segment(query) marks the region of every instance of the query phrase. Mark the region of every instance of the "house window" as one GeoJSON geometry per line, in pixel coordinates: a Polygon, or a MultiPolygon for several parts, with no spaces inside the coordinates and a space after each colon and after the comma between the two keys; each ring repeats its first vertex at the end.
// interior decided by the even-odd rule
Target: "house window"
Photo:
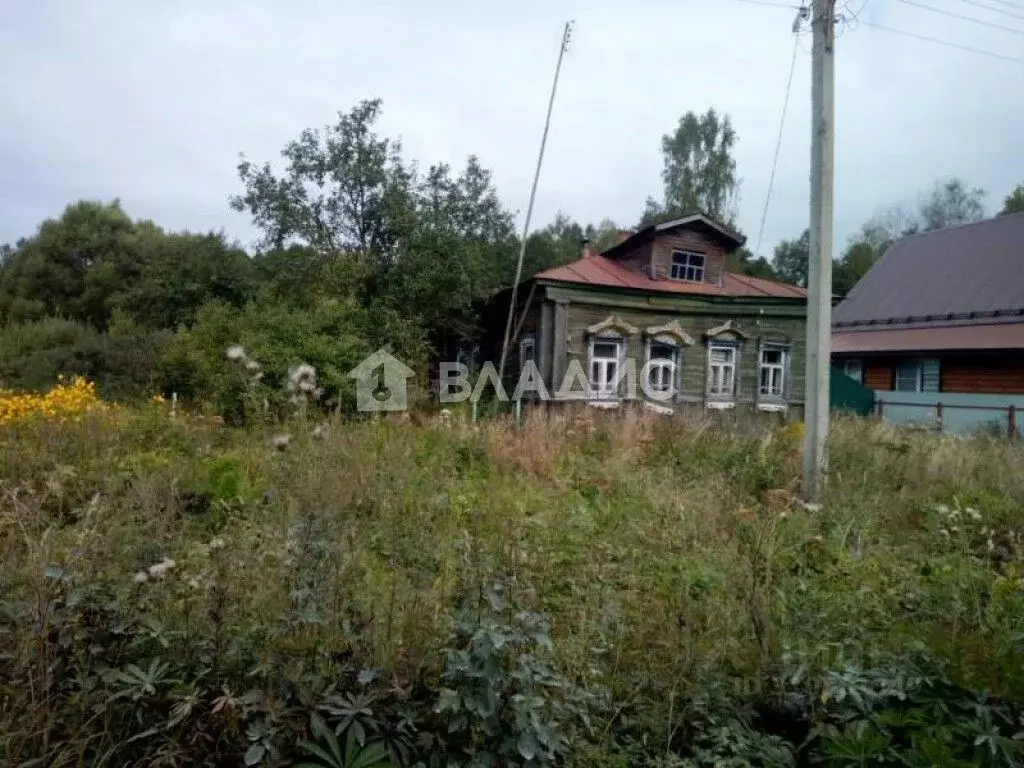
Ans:
{"type": "Polygon", "coordinates": [[[519,353],[520,370],[524,367],[527,362],[535,362],[536,343],[534,335],[530,334],[525,336],[520,340],[519,353]]]}
{"type": "Polygon", "coordinates": [[[860,360],[844,360],[842,369],[844,374],[859,383],[863,384],[863,362],[860,360]]]}
{"type": "Polygon", "coordinates": [[[901,361],[896,365],[895,386],[896,391],[911,392],[938,392],[940,388],[940,367],[938,359],[917,359],[901,361]]]}
{"type": "Polygon", "coordinates": [[[734,395],[736,390],[736,370],[737,348],[731,345],[711,344],[708,348],[708,380],[707,387],[709,395],[720,397],[730,397],[734,395]]]}
{"type": "Polygon", "coordinates": [[[647,388],[649,392],[663,394],[673,393],[675,390],[676,372],[678,364],[679,348],[674,344],[653,339],[648,344],[647,388]]]}
{"type": "Polygon", "coordinates": [[[617,383],[623,347],[622,339],[596,338],[591,342],[590,353],[590,385],[595,395],[599,397],[614,397],[617,389],[617,383]]]}
{"type": "Polygon", "coordinates": [[[670,268],[670,278],[677,280],[702,282],[704,278],[705,260],[705,254],[686,251],[677,250],[672,252],[672,260],[670,268]]]}
{"type": "Polygon", "coordinates": [[[780,398],[784,397],[787,357],[787,352],[784,348],[776,346],[766,346],[761,349],[760,356],[760,383],[759,392],[762,397],[773,398],[780,398]]]}
{"type": "Polygon", "coordinates": [[[456,354],[456,362],[465,365],[471,369],[476,368],[479,356],[479,345],[475,344],[463,343],[457,347],[456,354]]]}

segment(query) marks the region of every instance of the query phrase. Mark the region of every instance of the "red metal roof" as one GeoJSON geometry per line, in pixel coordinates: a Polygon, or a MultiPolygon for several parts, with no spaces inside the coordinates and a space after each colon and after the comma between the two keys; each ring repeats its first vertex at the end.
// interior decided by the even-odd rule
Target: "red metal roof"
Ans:
{"type": "Polygon", "coordinates": [[[900,329],[832,332],[832,351],[837,354],[852,353],[896,352],[945,350],[981,350],[1024,349],[1024,323],[1002,323],[987,325],[972,325],[900,329]]]}
{"type": "Polygon", "coordinates": [[[688,282],[664,279],[656,280],[638,271],[600,255],[594,255],[563,266],[544,270],[535,274],[534,278],[548,281],[674,294],[706,295],[736,297],[762,297],[806,299],[806,290],[793,285],[723,271],[722,284],[688,282]]]}

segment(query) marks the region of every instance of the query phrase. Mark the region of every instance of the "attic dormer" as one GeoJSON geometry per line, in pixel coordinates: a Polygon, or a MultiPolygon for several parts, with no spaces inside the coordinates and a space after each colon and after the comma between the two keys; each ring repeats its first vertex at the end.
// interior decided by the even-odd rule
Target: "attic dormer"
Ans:
{"type": "Polygon", "coordinates": [[[602,254],[607,258],[618,261],[653,278],[691,283],[707,283],[721,285],[726,255],[744,244],[745,239],[702,213],[648,226],[602,254]]]}

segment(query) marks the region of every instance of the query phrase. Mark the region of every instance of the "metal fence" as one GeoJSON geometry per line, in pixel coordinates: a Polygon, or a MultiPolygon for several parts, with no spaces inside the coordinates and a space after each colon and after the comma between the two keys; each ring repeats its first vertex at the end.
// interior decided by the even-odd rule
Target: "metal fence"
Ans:
{"type": "Polygon", "coordinates": [[[929,426],[944,432],[955,433],[986,432],[1007,435],[1011,440],[1024,436],[1022,418],[1024,407],[1024,396],[974,395],[958,393],[917,393],[878,391],[875,395],[874,412],[878,417],[893,423],[929,426]]]}

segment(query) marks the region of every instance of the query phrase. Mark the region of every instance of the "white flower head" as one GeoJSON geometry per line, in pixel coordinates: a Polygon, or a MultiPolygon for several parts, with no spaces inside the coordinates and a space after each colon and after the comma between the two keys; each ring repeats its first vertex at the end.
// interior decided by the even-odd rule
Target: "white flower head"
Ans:
{"type": "Polygon", "coordinates": [[[218,550],[223,548],[227,544],[224,538],[220,536],[216,536],[210,540],[209,545],[210,550],[218,550]]]}
{"type": "Polygon", "coordinates": [[[240,345],[232,345],[227,348],[226,353],[227,359],[236,362],[243,362],[247,361],[247,356],[244,348],[240,345]]]}
{"type": "Polygon", "coordinates": [[[290,442],[290,436],[286,435],[279,435],[272,438],[271,444],[277,451],[284,451],[288,446],[290,442]]]}
{"type": "Polygon", "coordinates": [[[258,373],[261,369],[261,365],[255,360],[250,359],[246,361],[245,366],[248,371],[252,373],[258,373]]]}
{"type": "Polygon", "coordinates": [[[133,579],[134,584],[142,584],[148,582],[148,576],[146,571],[140,570],[134,574],[133,579]]]}
{"type": "Polygon", "coordinates": [[[327,425],[322,423],[316,425],[312,431],[312,438],[316,440],[322,440],[326,436],[327,430],[327,425]]]}
{"type": "Polygon", "coordinates": [[[977,521],[981,520],[981,514],[977,509],[972,507],[968,507],[965,511],[972,520],[977,521]]]}
{"type": "Polygon", "coordinates": [[[316,372],[314,367],[306,363],[303,363],[289,369],[288,379],[288,389],[292,392],[296,392],[306,395],[313,394],[316,390],[316,372]]]}
{"type": "Polygon", "coordinates": [[[170,558],[165,558],[160,562],[152,565],[147,569],[150,577],[157,578],[163,578],[170,571],[176,567],[176,562],[170,558]]]}

